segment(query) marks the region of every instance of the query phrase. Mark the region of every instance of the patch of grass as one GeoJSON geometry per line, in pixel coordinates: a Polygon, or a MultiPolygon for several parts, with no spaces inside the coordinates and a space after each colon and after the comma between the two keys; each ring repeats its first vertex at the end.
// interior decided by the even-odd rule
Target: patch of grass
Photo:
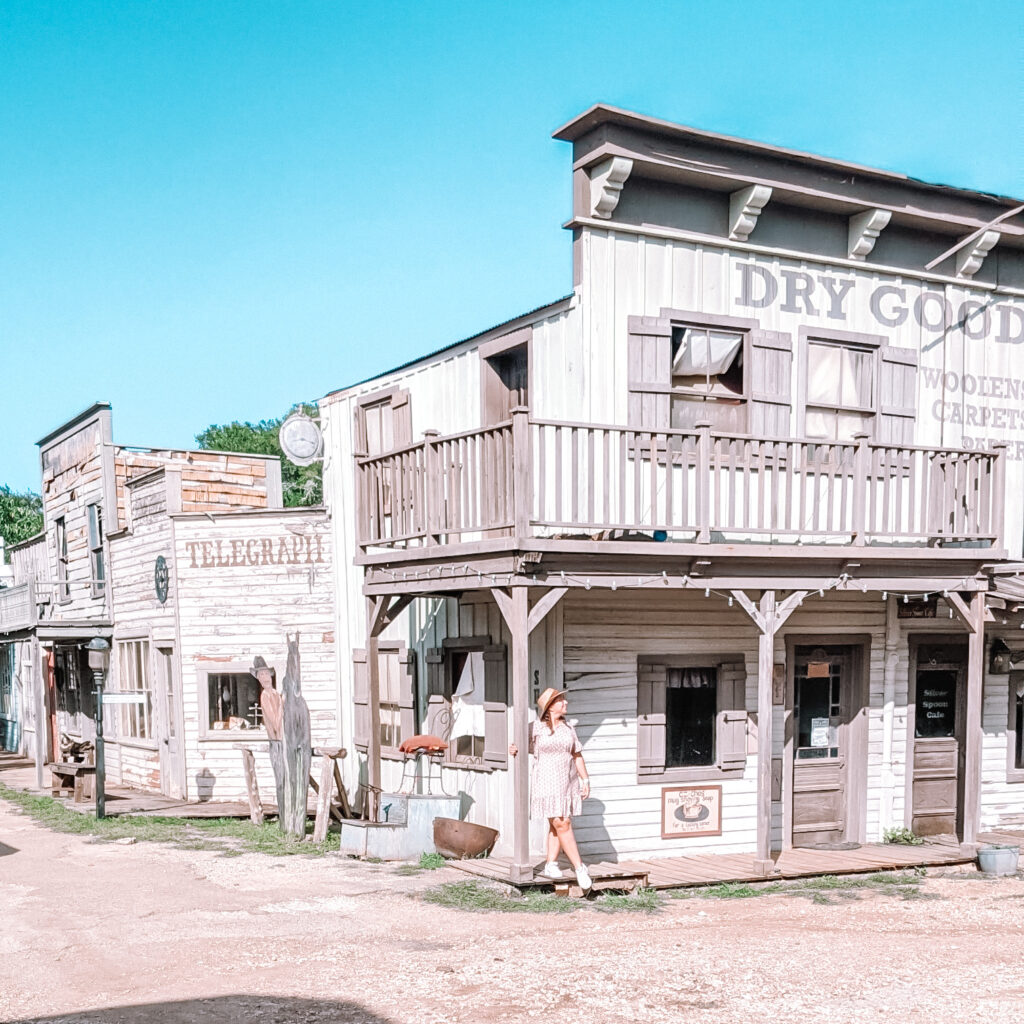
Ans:
{"type": "Polygon", "coordinates": [[[419,869],[424,870],[433,870],[441,868],[445,866],[445,859],[440,853],[428,853],[424,852],[421,856],[418,865],[419,869]]]}
{"type": "Polygon", "coordinates": [[[918,836],[910,829],[906,827],[894,827],[883,830],[883,841],[888,844],[907,845],[916,846],[923,845],[924,841],[922,837],[918,836]]]}
{"type": "Polygon", "coordinates": [[[599,894],[594,901],[594,907],[603,912],[617,912],[622,911],[629,912],[654,913],[661,909],[663,902],[663,898],[658,891],[652,888],[640,888],[631,893],[626,894],[606,893],[599,894]]]}
{"type": "Polygon", "coordinates": [[[510,895],[475,881],[461,881],[441,885],[422,894],[421,898],[426,902],[452,909],[467,911],[488,911],[534,913],[566,913],[576,909],[579,902],[538,890],[528,890],[524,895],[510,895]]]}
{"type": "Polygon", "coordinates": [[[222,818],[206,819],[124,815],[100,819],[71,810],[57,800],[46,796],[37,796],[0,784],[0,797],[15,805],[31,818],[54,831],[71,834],[91,835],[101,842],[132,838],[140,842],[166,843],[184,849],[209,850],[232,856],[247,852],[257,852],[272,856],[304,855],[320,856],[339,846],[339,836],[330,834],[323,844],[314,844],[283,834],[274,821],[258,826],[245,819],[222,818]]]}
{"type": "Polygon", "coordinates": [[[867,875],[836,876],[828,875],[785,882],[781,881],[762,883],[730,882],[706,887],[674,891],[671,895],[675,898],[739,899],[775,895],[786,895],[807,898],[818,904],[827,904],[858,898],[860,893],[872,891],[908,899],[934,898],[931,894],[921,893],[920,886],[925,872],[917,870],[895,872],[879,872],[867,875]]]}

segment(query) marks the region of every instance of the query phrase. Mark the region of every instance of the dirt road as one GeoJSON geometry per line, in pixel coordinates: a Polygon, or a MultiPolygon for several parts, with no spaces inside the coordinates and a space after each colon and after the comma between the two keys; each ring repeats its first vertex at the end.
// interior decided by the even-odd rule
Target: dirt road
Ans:
{"type": "Polygon", "coordinates": [[[744,900],[670,899],[654,915],[584,908],[568,914],[469,913],[423,903],[423,890],[466,877],[450,868],[406,877],[393,868],[339,858],[273,858],[255,853],[232,857],[144,843],[121,845],[50,833],[0,801],[0,949],[0,1021],[179,1022],[329,1022],[417,1024],[546,1020],[603,1024],[626,1022],[817,1022],[900,1021],[957,1022],[1012,1018],[1024,1003],[1024,879],[989,880],[976,876],[927,878],[913,900],[866,890],[820,906],[804,896],[776,895],[744,900]]]}

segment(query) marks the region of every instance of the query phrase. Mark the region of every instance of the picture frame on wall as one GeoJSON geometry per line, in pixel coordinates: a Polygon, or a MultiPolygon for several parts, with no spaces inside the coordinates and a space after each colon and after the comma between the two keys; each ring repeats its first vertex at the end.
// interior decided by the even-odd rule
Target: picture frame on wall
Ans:
{"type": "Polygon", "coordinates": [[[663,787],[661,804],[662,814],[662,839],[675,839],[702,836],[718,836],[722,834],[721,801],[722,785],[707,786],[685,786],[663,787]]]}

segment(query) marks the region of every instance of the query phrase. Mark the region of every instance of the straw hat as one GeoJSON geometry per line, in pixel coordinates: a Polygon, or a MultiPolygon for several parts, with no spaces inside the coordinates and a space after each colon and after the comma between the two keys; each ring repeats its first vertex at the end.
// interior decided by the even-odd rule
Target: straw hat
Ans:
{"type": "Polygon", "coordinates": [[[537,705],[539,717],[543,718],[552,703],[561,697],[565,696],[566,691],[549,687],[542,692],[537,700],[537,705]]]}

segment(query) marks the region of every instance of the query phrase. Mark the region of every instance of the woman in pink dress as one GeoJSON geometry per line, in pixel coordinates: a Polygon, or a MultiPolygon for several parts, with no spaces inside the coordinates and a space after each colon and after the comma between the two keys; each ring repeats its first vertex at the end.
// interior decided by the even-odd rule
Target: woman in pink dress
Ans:
{"type": "MultiPolygon", "coordinates": [[[[548,820],[548,833],[546,839],[546,862],[541,874],[552,879],[562,879],[562,872],[557,863],[560,848],[564,852],[575,870],[577,882],[584,891],[589,890],[592,884],[589,874],[580,857],[570,818],[582,812],[582,799],[589,797],[590,784],[579,741],[574,729],[565,719],[567,704],[564,692],[548,687],[537,700],[539,719],[531,724],[529,753],[534,755],[531,776],[531,817],[542,817],[548,820]]],[[[514,758],[519,751],[513,743],[508,750],[514,758]]]]}

